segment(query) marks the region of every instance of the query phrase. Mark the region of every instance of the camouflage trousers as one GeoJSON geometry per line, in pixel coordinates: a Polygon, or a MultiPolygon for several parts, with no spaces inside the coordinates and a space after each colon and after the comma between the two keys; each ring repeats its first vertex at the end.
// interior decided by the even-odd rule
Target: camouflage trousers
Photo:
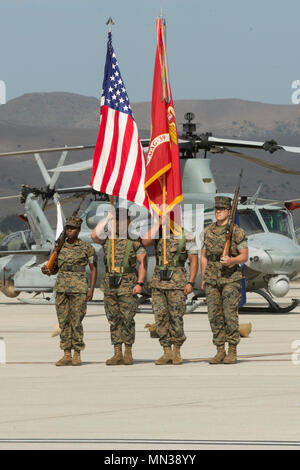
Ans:
{"type": "Polygon", "coordinates": [[[62,350],[73,349],[79,351],[83,350],[85,347],[83,340],[83,331],[82,322],[86,314],[87,304],[87,297],[86,293],[66,293],[56,292],[56,308],[59,325],[61,330],[60,337],[60,346],[62,350]]]}
{"type": "Polygon", "coordinates": [[[117,289],[115,289],[108,292],[104,292],[104,305],[107,319],[110,325],[111,341],[113,345],[123,343],[131,345],[135,340],[135,322],[134,318],[137,310],[137,298],[132,295],[132,288],[126,294],[123,292],[118,294],[117,289]]]}
{"type": "Polygon", "coordinates": [[[176,289],[160,289],[152,288],[152,300],[156,326],[156,330],[159,337],[160,344],[164,347],[176,344],[181,346],[186,339],[184,332],[183,317],[186,311],[186,298],[182,290],[176,289]]]}
{"type": "Polygon", "coordinates": [[[206,284],[206,291],[208,312],[208,316],[213,336],[213,344],[217,346],[223,345],[227,342],[232,345],[236,345],[240,342],[239,326],[238,309],[241,297],[240,286],[240,282],[235,282],[217,286],[206,284]]]}

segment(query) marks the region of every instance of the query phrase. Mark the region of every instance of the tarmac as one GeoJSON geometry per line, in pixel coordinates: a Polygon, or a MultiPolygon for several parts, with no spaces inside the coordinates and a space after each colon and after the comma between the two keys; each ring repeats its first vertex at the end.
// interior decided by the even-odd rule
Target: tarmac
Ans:
{"type": "MultiPolygon", "coordinates": [[[[242,338],[238,348],[238,363],[234,365],[210,365],[207,359],[215,354],[205,303],[201,304],[194,312],[185,316],[185,329],[187,340],[182,348],[184,363],[179,366],[156,366],[153,361],[162,354],[158,339],[151,338],[145,324],[154,322],[150,304],[142,307],[142,311],[136,314],[136,342],[134,348],[135,365],[107,367],[104,361],[113,354],[103,304],[89,304],[84,324],[86,349],[82,354],[83,363],[81,367],[55,367],[55,363],[61,356],[58,337],[52,338],[51,334],[57,323],[54,305],[33,305],[21,303],[19,298],[10,299],[0,294],[0,362],[5,360],[6,364],[0,364],[0,449],[106,449],[110,456],[114,450],[189,450],[193,452],[210,449],[300,449],[300,305],[290,313],[244,313],[240,315],[240,323],[252,323],[252,332],[248,338],[242,338]],[[2,351],[5,344],[6,354],[2,351]]],[[[288,305],[292,298],[300,298],[300,283],[293,283],[289,295],[279,300],[281,305],[288,305]]],[[[256,294],[248,294],[248,304],[261,308],[267,306],[265,300],[256,294]]],[[[28,294],[19,294],[22,299],[33,298],[28,294]]],[[[101,299],[99,290],[95,297],[101,299]]]]}

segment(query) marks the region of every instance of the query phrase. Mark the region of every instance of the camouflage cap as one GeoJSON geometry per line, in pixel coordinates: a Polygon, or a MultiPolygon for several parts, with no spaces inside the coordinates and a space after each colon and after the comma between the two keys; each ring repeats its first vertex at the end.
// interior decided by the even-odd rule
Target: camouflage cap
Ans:
{"type": "Polygon", "coordinates": [[[230,197],[222,196],[216,196],[215,199],[215,207],[227,209],[231,209],[231,206],[232,200],[230,197]]]}
{"type": "Polygon", "coordinates": [[[83,221],[81,218],[74,216],[69,216],[71,217],[67,217],[66,222],[66,226],[71,226],[76,228],[80,228],[83,221]]]}

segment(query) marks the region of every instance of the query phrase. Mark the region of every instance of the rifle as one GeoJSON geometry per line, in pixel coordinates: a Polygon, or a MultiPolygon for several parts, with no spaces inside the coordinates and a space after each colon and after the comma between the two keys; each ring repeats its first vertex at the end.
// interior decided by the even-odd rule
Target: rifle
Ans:
{"type": "MultiPolygon", "coordinates": [[[[229,255],[231,244],[232,235],[234,226],[237,207],[239,198],[240,186],[241,179],[242,177],[243,169],[242,169],[239,176],[237,187],[235,191],[234,198],[232,206],[230,215],[226,227],[225,234],[226,238],[225,245],[223,250],[222,257],[229,256],[229,255]]],[[[233,265],[228,266],[231,267],[235,265],[233,265]]]]}
{"type": "Polygon", "coordinates": [[[66,233],[65,228],[55,243],[55,247],[53,252],[50,257],[46,265],[50,272],[52,272],[56,261],[59,254],[66,239],[66,233]]]}

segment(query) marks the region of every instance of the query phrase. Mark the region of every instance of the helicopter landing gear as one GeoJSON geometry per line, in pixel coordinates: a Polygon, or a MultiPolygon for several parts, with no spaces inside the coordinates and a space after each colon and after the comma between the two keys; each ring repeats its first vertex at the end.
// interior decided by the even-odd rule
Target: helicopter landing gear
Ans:
{"type": "Polygon", "coordinates": [[[261,289],[259,289],[254,292],[264,297],[266,301],[267,300],[269,307],[241,307],[239,308],[239,312],[244,312],[253,313],[257,312],[280,313],[288,313],[290,312],[299,305],[300,301],[299,299],[292,299],[292,303],[289,306],[285,307],[280,307],[278,303],[274,301],[268,293],[261,289]]]}
{"type": "Polygon", "coordinates": [[[18,298],[19,301],[24,304],[41,305],[54,305],[55,303],[55,295],[53,291],[53,294],[52,292],[50,298],[48,295],[46,298],[43,291],[42,294],[42,298],[36,298],[41,292],[36,292],[32,298],[18,298]]]}

